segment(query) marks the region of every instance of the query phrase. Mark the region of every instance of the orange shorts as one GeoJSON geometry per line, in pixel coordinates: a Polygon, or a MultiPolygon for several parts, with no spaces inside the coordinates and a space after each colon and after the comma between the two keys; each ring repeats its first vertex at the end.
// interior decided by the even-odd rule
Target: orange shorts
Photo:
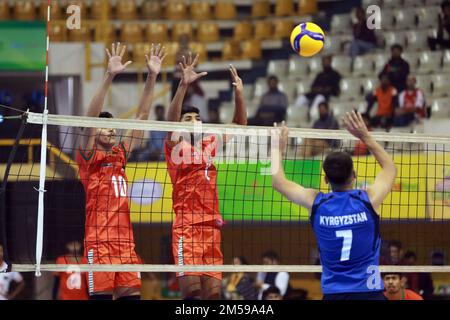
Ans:
{"type": "MultiPolygon", "coordinates": [[[[134,250],[134,247],[117,243],[96,243],[98,244],[86,246],[85,255],[88,264],[142,264],[141,260],[134,250]]],[[[88,282],[89,294],[91,295],[98,292],[112,292],[116,287],[134,288],[141,289],[141,279],[140,272],[88,272],[87,276],[88,282]]]]}
{"type": "MultiPolygon", "coordinates": [[[[215,226],[203,225],[189,225],[187,226],[173,228],[172,237],[172,249],[175,262],[176,265],[223,265],[223,257],[221,249],[221,229],[215,226]]],[[[183,272],[177,273],[177,277],[188,275],[206,275],[222,280],[222,272],[183,272]]]]}

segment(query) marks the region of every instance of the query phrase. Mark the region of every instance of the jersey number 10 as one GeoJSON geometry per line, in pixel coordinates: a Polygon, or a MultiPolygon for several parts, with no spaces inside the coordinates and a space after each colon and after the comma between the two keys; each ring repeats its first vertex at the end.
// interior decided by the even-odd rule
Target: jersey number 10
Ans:
{"type": "Polygon", "coordinates": [[[115,177],[117,176],[112,176],[112,181],[114,188],[116,198],[121,197],[126,197],[127,195],[127,184],[125,179],[121,176],[115,177]]]}

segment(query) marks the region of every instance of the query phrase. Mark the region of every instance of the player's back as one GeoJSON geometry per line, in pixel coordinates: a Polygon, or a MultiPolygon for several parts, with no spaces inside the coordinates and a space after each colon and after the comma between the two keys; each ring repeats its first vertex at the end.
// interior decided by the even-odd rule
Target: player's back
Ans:
{"type": "Polygon", "coordinates": [[[383,286],[379,272],[379,255],[381,239],[379,233],[379,217],[371,205],[366,191],[360,190],[352,190],[343,192],[319,193],[314,202],[311,213],[311,222],[317,239],[323,271],[322,276],[322,290],[324,294],[374,292],[383,290],[383,286]]]}
{"type": "Polygon", "coordinates": [[[60,277],[59,298],[61,300],[88,300],[88,293],[85,273],[80,272],[78,267],[76,265],[82,263],[78,259],[72,256],[63,255],[58,257],[55,264],[61,264],[68,265],[66,272],[61,272],[56,275],[60,277]]]}

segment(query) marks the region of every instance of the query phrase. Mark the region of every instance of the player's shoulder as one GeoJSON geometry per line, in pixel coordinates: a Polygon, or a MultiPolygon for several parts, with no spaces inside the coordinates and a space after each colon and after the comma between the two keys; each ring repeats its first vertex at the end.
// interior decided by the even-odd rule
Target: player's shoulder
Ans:
{"type": "Polygon", "coordinates": [[[405,289],[405,296],[409,297],[408,298],[407,300],[423,300],[423,297],[415,292],[409,289],[405,289]]]}

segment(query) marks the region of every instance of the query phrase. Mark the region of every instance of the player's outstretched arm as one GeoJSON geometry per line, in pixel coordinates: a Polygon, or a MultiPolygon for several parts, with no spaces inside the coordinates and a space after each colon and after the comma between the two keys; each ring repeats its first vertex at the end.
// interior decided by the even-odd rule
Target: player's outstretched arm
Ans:
{"type": "MultiPolygon", "coordinates": [[[[120,73],[124,71],[128,65],[133,62],[129,61],[124,64],[122,62],[123,57],[126,51],[126,46],[123,46],[119,43],[115,44],[113,43],[111,47],[111,52],[109,49],[105,49],[109,59],[107,71],[103,81],[101,85],[97,90],[89,105],[88,110],[86,115],[89,117],[98,117],[101,113],[106,95],[110,87],[115,76],[120,73]]],[[[95,136],[96,130],[91,128],[88,132],[89,138],[85,150],[92,150],[94,145],[95,140],[95,136]]]]}
{"type": "Polygon", "coordinates": [[[240,125],[247,125],[247,112],[244,100],[243,91],[243,84],[242,80],[239,76],[236,69],[233,65],[230,65],[230,71],[232,79],[232,84],[235,89],[235,110],[233,119],[232,123],[240,125]]]}
{"type": "Polygon", "coordinates": [[[375,210],[377,210],[391,190],[397,174],[397,170],[392,158],[384,149],[381,145],[376,142],[370,134],[362,118],[361,114],[354,111],[347,113],[344,118],[344,122],[349,132],[363,142],[382,168],[376,177],[374,182],[367,190],[370,201],[375,210]]]}
{"type": "MultiPolygon", "coordinates": [[[[148,73],[143,92],[139,102],[138,109],[136,115],[136,119],[143,120],[148,120],[153,97],[154,88],[156,83],[157,77],[161,70],[161,66],[166,56],[164,47],[159,44],[157,45],[152,44],[150,54],[145,56],[148,73]]],[[[144,134],[143,130],[129,130],[126,134],[126,140],[129,147],[128,153],[131,153],[142,139],[144,134]]]]}
{"type": "MultiPolygon", "coordinates": [[[[276,128],[272,133],[272,148],[271,153],[272,159],[272,163],[271,167],[272,171],[272,187],[291,201],[306,208],[310,211],[313,205],[316,196],[318,192],[317,190],[306,188],[298,184],[287,179],[283,168],[282,157],[287,145],[289,131],[283,122],[281,128],[276,128]],[[278,138],[279,144],[276,143],[278,138]]],[[[273,126],[277,127],[276,122],[273,126]]]]}

